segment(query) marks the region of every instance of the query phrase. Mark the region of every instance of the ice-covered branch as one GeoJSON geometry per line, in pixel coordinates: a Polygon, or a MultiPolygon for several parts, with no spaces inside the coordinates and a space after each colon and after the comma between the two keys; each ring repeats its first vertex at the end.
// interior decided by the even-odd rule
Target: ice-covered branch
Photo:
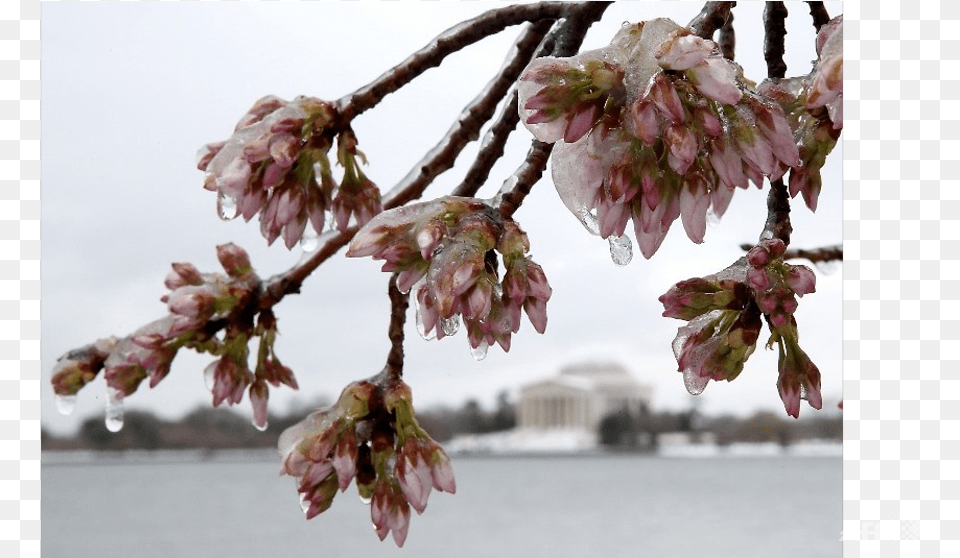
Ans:
{"type": "Polygon", "coordinates": [[[403,345],[404,341],[404,327],[410,297],[400,292],[397,287],[397,274],[393,274],[389,280],[388,289],[388,294],[391,305],[391,315],[388,331],[388,335],[391,345],[386,364],[386,372],[397,380],[402,378],[404,355],[403,345]]]}
{"type": "Polygon", "coordinates": [[[764,44],[764,56],[768,70],[768,77],[777,79],[785,77],[787,68],[783,58],[785,50],[785,38],[786,32],[785,21],[788,14],[788,10],[783,2],[767,2],[763,15],[765,33],[764,44]]]}
{"type": "Polygon", "coordinates": [[[706,2],[701,11],[687,26],[694,34],[707,39],[711,38],[716,30],[723,27],[730,15],[731,8],[735,6],[736,2],[713,1],[706,2]]]}
{"type": "MultiPolygon", "coordinates": [[[[482,127],[493,115],[500,100],[504,98],[530,60],[553,22],[539,22],[530,26],[515,43],[512,56],[507,59],[498,73],[464,109],[458,119],[439,142],[418,162],[406,176],[385,195],[385,202],[395,208],[419,197],[427,186],[438,176],[452,167],[457,157],[468,143],[476,140],[482,127]]],[[[480,171],[471,167],[464,182],[468,186],[474,186],[474,193],[483,181],[472,184],[480,175],[480,171]]],[[[482,149],[478,159],[491,155],[482,149]]],[[[474,168],[484,163],[476,162],[474,168]]]]}
{"type": "Polygon", "coordinates": [[[509,219],[520,206],[527,195],[531,190],[534,184],[539,181],[545,169],[554,145],[534,140],[525,160],[518,170],[504,184],[500,192],[502,196],[499,210],[504,219],[509,219]]]}
{"type": "Polygon", "coordinates": [[[735,60],[735,55],[736,39],[734,25],[733,27],[734,17],[732,11],[726,21],[719,31],[718,44],[724,57],[730,60],[735,60]]]}
{"type": "Polygon", "coordinates": [[[827,24],[831,19],[822,1],[809,1],[810,14],[813,20],[813,24],[817,32],[819,32],[823,25],[827,24]]]}
{"type": "MultiPolygon", "coordinates": [[[[782,256],[783,260],[800,259],[805,259],[813,263],[824,263],[838,261],[843,261],[843,248],[840,244],[835,246],[827,246],[814,249],[788,249],[782,256]]],[[[740,248],[747,252],[755,246],[751,244],[741,244],[740,248]]]]}
{"type": "Polygon", "coordinates": [[[537,4],[519,5],[489,11],[473,19],[454,26],[438,36],[426,46],[380,76],[372,82],[340,100],[338,104],[342,117],[348,121],[375,106],[387,95],[398,90],[427,70],[440,65],[445,57],[508,27],[522,23],[562,17],[576,9],[579,5],[563,2],[546,2],[537,4]]]}

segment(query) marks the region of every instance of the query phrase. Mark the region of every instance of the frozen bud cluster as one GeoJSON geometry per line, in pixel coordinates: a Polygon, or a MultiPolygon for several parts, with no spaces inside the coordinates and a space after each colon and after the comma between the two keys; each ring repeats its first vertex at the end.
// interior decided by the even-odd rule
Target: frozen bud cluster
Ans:
{"type": "Polygon", "coordinates": [[[357,140],[350,129],[336,134],[332,128],[336,114],[332,103],[303,95],[289,102],[274,96],[268,96],[259,100],[240,121],[230,139],[205,145],[198,154],[198,168],[206,172],[205,189],[218,192],[218,210],[222,218],[231,219],[241,215],[247,221],[259,214],[261,232],[270,245],[281,236],[287,248],[291,248],[302,239],[308,223],[318,235],[322,232],[329,212],[333,213],[338,230],[347,229],[352,216],[360,226],[381,210],[379,189],[360,170],[356,158],[363,156],[356,148],[357,140]],[[345,170],[339,185],[334,177],[328,155],[335,135],[338,145],[336,159],[345,170]]]}
{"type": "Polygon", "coordinates": [[[382,375],[369,380],[355,383],[347,387],[333,406],[316,411],[281,434],[278,444],[282,463],[282,473],[296,478],[303,511],[309,519],[329,509],[338,490],[343,493],[354,480],[361,498],[370,504],[373,527],[381,541],[390,533],[396,544],[402,546],[407,536],[411,507],[419,514],[425,510],[432,489],[455,494],[456,486],[450,461],[441,447],[420,427],[415,418],[409,386],[398,380],[384,380],[382,375]]]}
{"type": "Polygon", "coordinates": [[[793,315],[797,308],[796,298],[815,291],[815,276],[809,268],[784,263],[782,257],[787,247],[780,239],[761,240],[746,256],[718,274],[679,282],[659,299],[664,306],[663,316],[687,320],[689,324],[680,327],[672,346],[687,389],[693,394],[701,393],[710,380],[733,380],[740,374],[747,359],[755,350],[764,317],[771,332],[768,349],[775,343],[779,346],[779,370],[778,389],[788,414],[798,417],[801,393],[816,410],[822,407],[819,371],[799,345],[796,320],[793,315]]]}
{"type": "Polygon", "coordinates": [[[792,197],[802,194],[805,203],[811,211],[815,211],[822,186],[820,171],[837,142],[843,126],[842,102],[843,98],[842,14],[822,27],[817,39],[816,46],[818,57],[810,74],[804,76],[780,80],[766,80],[758,86],[758,91],[779,104],[786,115],[796,143],[799,147],[800,165],[790,171],[789,188],[792,197]]]}
{"type": "Polygon", "coordinates": [[[781,105],[757,93],[738,65],[722,56],[716,43],[696,36],[666,18],[624,26],[607,47],[566,58],[540,58],[530,64],[520,79],[520,116],[527,127],[541,142],[558,142],[552,153],[552,177],[563,202],[591,232],[605,238],[621,238],[630,220],[642,254],[648,259],[656,252],[673,222],[680,216],[687,236],[697,244],[703,241],[708,210],[720,217],[726,210],[736,188],[747,188],[749,180],[761,187],[765,176],[776,180],[790,168],[801,166],[798,147],[781,105]]]}
{"type": "Polygon", "coordinates": [[[346,256],[353,257],[369,256],[385,261],[381,270],[397,273],[397,288],[404,293],[409,292],[417,310],[418,329],[424,338],[442,338],[457,332],[461,318],[467,330],[469,344],[479,359],[490,345],[499,344],[504,351],[509,351],[512,333],[519,331],[522,311],[526,313],[532,325],[540,334],[545,331],[547,321],[546,304],[552,293],[542,268],[527,256],[530,247],[528,238],[514,221],[501,218],[499,212],[486,202],[470,198],[446,196],[433,201],[409,205],[381,213],[359,231],[351,243],[346,256]]]}
{"type": "Polygon", "coordinates": [[[72,397],[102,370],[108,389],[108,412],[120,418],[122,400],[136,391],[143,380],[148,379],[151,389],[165,378],[178,351],[184,347],[201,352],[207,352],[219,357],[205,369],[205,377],[212,392],[214,405],[239,403],[248,387],[254,408],[254,423],[264,429],[266,425],[266,383],[276,386],[282,383],[296,389],[297,385],[290,370],[280,363],[272,349],[277,329],[271,312],[266,311],[260,315],[260,323],[255,328],[248,307],[261,286],[245,250],[231,243],[217,246],[217,255],[225,273],[202,273],[191,263],[174,263],[164,282],[169,291],[160,299],[167,305],[168,315],[142,326],[126,337],[105,339],[66,354],[59,360],[52,379],[54,391],[60,397],[72,397]],[[247,367],[247,343],[252,334],[262,337],[256,374],[247,367]],[[210,324],[225,324],[223,338],[214,337],[210,324]]]}

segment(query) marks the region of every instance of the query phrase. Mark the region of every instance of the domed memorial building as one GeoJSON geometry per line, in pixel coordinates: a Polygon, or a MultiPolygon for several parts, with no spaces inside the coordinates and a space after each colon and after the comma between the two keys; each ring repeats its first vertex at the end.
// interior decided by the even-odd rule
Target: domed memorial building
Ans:
{"type": "Polygon", "coordinates": [[[649,409],[652,396],[652,387],[638,382],[622,365],[607,363],[603,364],[584,364],[569,366],[561,370],[557,377],[539,381],[521,388],[517,408],[518,427],[533,429],[579,429],[595,432],[601,420],[612,413],[626,411],[632,416],[639,416],[644,409],[649,409]]]}

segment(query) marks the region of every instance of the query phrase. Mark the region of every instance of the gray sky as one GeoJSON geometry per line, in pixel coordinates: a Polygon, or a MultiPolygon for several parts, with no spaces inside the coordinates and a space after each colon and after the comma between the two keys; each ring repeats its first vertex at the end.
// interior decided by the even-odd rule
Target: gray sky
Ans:
{"type": "MultiPolygon", "coordinates": [[[[42,424],[56,433],[71,431],[89,414],[101,413],[105,398],[102,378],[80,392],[76,412],[67,418],[57,414],[47,381],[58,355],[101,337],[125,334],[166,313],[159,300],[170,262],[188,260],[204,271],[220,271],[214,246],[231,240],[247,249],[261,278],[284,271],[300,259],[300,250],[287,251],[280,241],[267,248],[256,222],[222,221],[216,216],[215,194],[202,189],[203,174],[195,168],[195,153],[204,143],[226,139],[239,118],[258,98],[271,93],[289,100],[300,94],[334,100],[362,86],[449,27],[494,6],[486,3],[42,3],[43,193],[42,424]]],[[[525,321],[508,355],[493,347],[484,362],[473,361],[464,333],[439,341],[424,341],[408,326],[405,375],[418,405],[461,404],[468,396],[490,403],[499,391],[554,374],[566,363],[596,360],[623,362],[640,380],[654,385],[657,408],[684,409],[691,405],[669,345],[682,321],[664,318],[657,297],[678,280],[715,272],[740,257],[739,243],[755,241],[765,220],[765,190],[738,191],[723,220],[708,227],[705,244],[692,245],[677,222],[652,261],[638,255],[625,269],[612,265],[605,242],[589,235],[561,203],[549,179],[542,180],[515,216],[531,240],[533,258],[543,266],[555,293],[548,306],[549,326],[541,337],[525,321]]],[[[334,397],[346,383],[378,373],[387,355],[387,276],[374,261],[346,259],[340,255],[318,269],[297,296],[289,296],[276,308],[279,324],[278,356],[296,372],[301,390],[271,389],[271,408],[279,412],[321,396],[334,397]]],[[[515,27],[453,56],[353,122],[357,137],[371,164],[363,170],[386,191],[446,132],[453,119],[497,71],[519,30],[515,27]]],[[[797,314],[802,345],[822,370],[825,408],[835,408],[841,393],[841,276],[817,271],[817,293],[802,298],[797,314]]],[[[699,398],[703,411],[746,413],[758,408],[782,409],[776,386],[776,354],[759,348],[735,383],[711,384],[699,398]]],[[[153,391],[144,385],[125,405],[173,418],[211,400],[201,375],[211,357],[182,352],[168,377],[153,391]]],[[[795,248],[841,243],[841,154],[838,147],[824,170],[824,187],[816,215],[797,202],[792,216],[795,248]]],[[[616,3],[590,32],[583,49],[604,47],[622,23],[668,16],[685,25],[703,3],[616,3]]],[[[761,50],[760,3],[742,3],[734,10],[738,27],[737,56],[747,76],[758,80],[766,73],[761,50]]],[[[796,4],[788,21],[787,75],[806,74],[815,55],[807,6],[796,4]]],[[[525,155],[531,136],[521,128],[480,196],[492,196],[525,155]]],[[[426,197],[442,196],[458,183],[477,148],[474,143],[460,155],[461,164],[428,189],[426,197]]],[[[827,2],[831,15],[840,14],[839,2],[827,2]]]]}

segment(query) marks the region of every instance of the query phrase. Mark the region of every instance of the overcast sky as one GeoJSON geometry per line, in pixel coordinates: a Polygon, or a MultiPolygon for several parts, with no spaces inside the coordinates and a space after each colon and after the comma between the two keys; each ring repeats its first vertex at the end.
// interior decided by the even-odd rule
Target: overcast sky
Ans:
{"type": "MultiPolygon", "coordinates": [[[[214,246],[232,241],[247,249],[261,278],[294,266],[302,252],[265,244],[256,222],[222,221],[216,216],[215,194],[202,189],[203,174],[195,168],[195,153],[205,143],[226,139],[239,118],[258,98],[271,93],[290,100],[300,93],[333,101],[370,81],[447,28],[494,6],[486,3],[42,3],[43,192],[42,425],[56,432],[71,432],[87,415],[101,413],[105,398],[102,378],[82,390],[73,416],[57,415],[47,381],[58,355],[108,335],[122,336],[165,313],[163,280],[172,261],[190,261],[203,271],[220,271],[214,246]]],[[[473,360],[464,333],[439,341],[424,341],[408,326],[405,375],[418,405],[461,404],[468,396],[490,404],[499,391],[556,374],[564,364],[593,360],[622,362],[639,380],[654,385],[657,409],[685,409],[691,405],[669,345],[681,321],[663,318],[657,297],[678,280],[715,272],[740,257],[739,243],[755,242],[765,220],[765,190],[738,191],[724,219],[709,226],[704,244],[692,245],[677,222],[652,261],[639,256],[625,269],[611,264],[606,243],[591,235],[565,210],[548,178],[541,181],[515,217],[531,240],[533,258],[543,266],[555,293],[548,306],[549,326],[542,337],[525,321],[508,355],[493,347],[483,362],[473,360]]],[[[386,281],[376,261],[346,259],[340,255],[321,267],[305,284],[301,295],[288,297],[276,308],[279,324],[278,356],[296,372],[301,390],[271,389],[271,409],[282,412],[321,396],[334,397],[346,383],[380,371],[388,351],[386,281]]],[[[515,27],[455,55],[353,122],[357,137],[371,164],[364,171],[385,190],[401,178],[446,131],[455,117],[497,71],[520,28],[515,27]]],[[[797,314],[802,345],[822,370],[825,407],[834,409],[841,393],[841,276],[817,271],[817,293],[802,298],[797,314]]],[[[751,412],[758,407],[783,411],[775,385],[777,376],[775,352],[758,349],[736,382],[709,385],[698,401],[705,412],[751,412]]],[[[173,418],[211,400],[201,374],[211,357],[182,352],[168,377],[153,391],[143,385],[125,404],[173,418]]],[[[824,171],[824,187],[816,215],[795,203],[793,246],[809,248],[841,243],[841,153],[837,149],[824,171]]],[[[703,3],[616,3],[589,33],[584,49],[605,46],[621,24],[665,16],[685,25],[703,3]]],[[[759,80],[764,74],[759,3],[740,3],[736,9],[737,57],[747,76],[759,80]]],[[[788,75],[806,73],[815,54],[807,6],[796,4],[788,21],[787,52],[788,75]]],[[[532,137],[521,128],[480,196],[491,196],[522,159],[532,137]]],[[[444,195],[461,180],[465,165],[459,165],[427,190],[427,197],[444,195]]],[[[832,16],[840,13],[839,3],[826,3],[832,16]]],[[[457,161],[470,162],[475,143],[457,161]]]]}

